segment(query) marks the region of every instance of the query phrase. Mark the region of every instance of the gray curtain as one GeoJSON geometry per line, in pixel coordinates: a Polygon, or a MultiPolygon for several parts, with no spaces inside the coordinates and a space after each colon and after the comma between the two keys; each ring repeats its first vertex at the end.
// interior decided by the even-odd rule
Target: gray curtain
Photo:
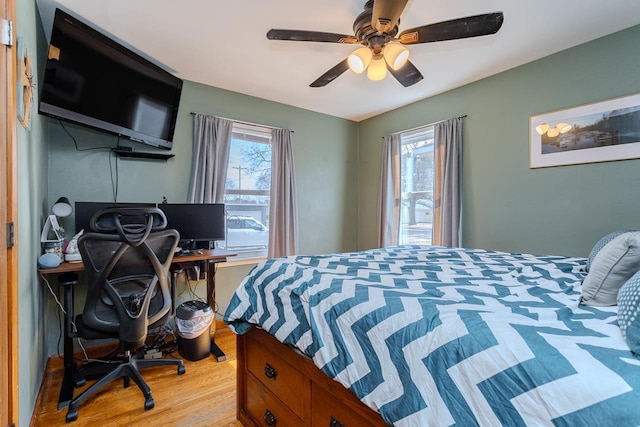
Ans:
{"type": "Polygon", "coordinates": [[[459,247],[461,243],[461,196],[462,174],[462,118],[455,118],[435,124],[434,133],[434,202],[433,233],[432,244],[450,247],[459,247]]]}
{"type": "Polygon", "coordinates": [[[377,218],[378,232],[378,243],[379,247],[397,245],[399,240],[400,209],[401,205],[401,170],[400,166],[401,148],[401,136],[398,134],[384,136],[379,196],[378,197],[378,214],[377,218]]]}
{"type": "Polygon", "coordinates": [[[216,117],[199,114],[194,114],[192,170],[188,198],[188,203],[222,203],[224,198],[225,186],[227,172],[233,121],[216,117]]]}
{"type": "Polygon", "coordinates": [[[290,131],[285,129],[272,129],[271,193],[270,202],[269,234],[268,257],[271,258],[296,254],[298,249],[298,225],[295,178],[293,151],[290,131]]]}

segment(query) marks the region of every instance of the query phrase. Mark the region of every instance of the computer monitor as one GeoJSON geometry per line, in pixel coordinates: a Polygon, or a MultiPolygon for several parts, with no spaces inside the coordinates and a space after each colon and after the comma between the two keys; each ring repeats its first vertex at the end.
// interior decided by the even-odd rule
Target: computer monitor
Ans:
{"type": "Polygon", "coordinates": [[[225,208],[224,204],[174,204],[162,203],[157,206],[165,213],[168,223],[167,228],[176,229],[180,235],[181,247],[188,249],[192,249],[206,247],[198,244],[198,242],[211,242],[225,239],[225,208]]]}
{"type": "Polygon", "coordinates": [[[127,208],[131,207],[135,208],[142,207],[156,207],[157,203],[133,203],[111,202],[80,202],[76,201],[74,213],[75,215],[75,231],[77,234],[80,230],[84,230],[85,233],[93,231],[90,227],[90,220],[94,213],[102,209],[109,208],[127,208]]]}

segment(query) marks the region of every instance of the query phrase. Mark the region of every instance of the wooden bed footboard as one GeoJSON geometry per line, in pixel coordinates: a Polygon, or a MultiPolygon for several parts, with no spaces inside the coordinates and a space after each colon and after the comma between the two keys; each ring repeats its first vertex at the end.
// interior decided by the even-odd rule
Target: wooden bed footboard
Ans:
{"type": "Polygon", "coordinates": [[[237,418],[245,427],[254,426],[273,426],[277,427],[296,426],[340,427],[375,426],[387,426],[378,413],[372,410],[356,398],[354,394],[335,381],[325,375],[307,358],[281,343],[264,331],[254,327],[247,333],[237,337],[238,384],[237,395],[237,418]]]}

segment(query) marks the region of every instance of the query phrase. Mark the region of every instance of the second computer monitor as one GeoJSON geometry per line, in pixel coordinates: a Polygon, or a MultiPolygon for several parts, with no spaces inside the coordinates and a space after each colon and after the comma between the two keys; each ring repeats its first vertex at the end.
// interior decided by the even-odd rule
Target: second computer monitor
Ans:
{"type": "Polygon", "coordinates": [[[92,231],[90,225],[90,221],[94,213],[98,212],[100,210],[108,208],[131,208],[152,207],[156,207],[156,203],[137,203],[115,202],[82,202],[76,201],[74,213],[75,215],[75,232],[77,233],[81,230],[88,232],[92,231]]]}
{"type": "Polygon", "coordinates": [[[167,228],[171,229],[175,229],[180,233],[181,246],[202,247],[195,242],[211,242],[225,239],[225,209],[224,204],[169,204],[165,203],[157,205],[165,214],[168,223],[167,228]]]}

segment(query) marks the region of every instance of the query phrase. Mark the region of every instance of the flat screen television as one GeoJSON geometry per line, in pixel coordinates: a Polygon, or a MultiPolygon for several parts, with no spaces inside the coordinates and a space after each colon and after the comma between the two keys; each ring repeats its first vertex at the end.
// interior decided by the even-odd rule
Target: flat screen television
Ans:
{"type": "Polygon", "coordinates": [[[110,132],[149,145],[170,149],[172,145],[183,81],[175,76],[63,11],[56,9],[47,58],[39,106],[39,113],[83,125],[110,132]]]}

